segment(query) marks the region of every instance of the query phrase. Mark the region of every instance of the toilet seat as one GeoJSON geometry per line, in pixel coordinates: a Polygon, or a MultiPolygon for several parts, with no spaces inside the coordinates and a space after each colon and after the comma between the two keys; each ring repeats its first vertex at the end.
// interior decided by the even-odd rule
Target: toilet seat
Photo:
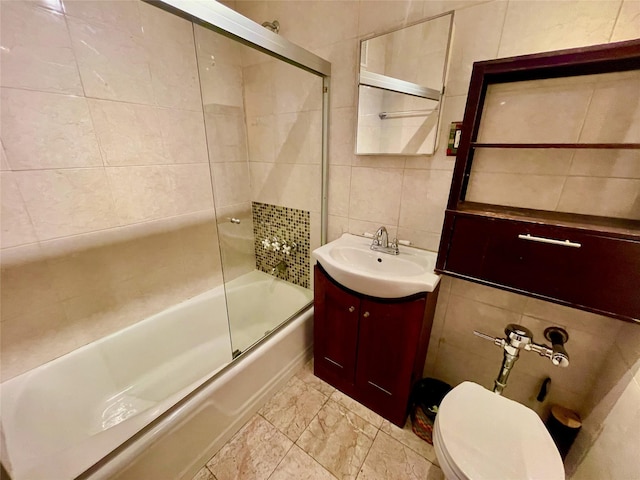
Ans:
{"type": "Polygon", "coordinates": [[[446,475],[461,479],[482,480],[493,480],[499,478],[519,479],[564,480],[565,476],[561,458],[554,443],[542,422],[535,412],[521,404],[496,394],[473,382],[463,382],[449,393],[443,400],[439,408],[434,429],[434,445],[437,445],[436,453],[446,475]]]}

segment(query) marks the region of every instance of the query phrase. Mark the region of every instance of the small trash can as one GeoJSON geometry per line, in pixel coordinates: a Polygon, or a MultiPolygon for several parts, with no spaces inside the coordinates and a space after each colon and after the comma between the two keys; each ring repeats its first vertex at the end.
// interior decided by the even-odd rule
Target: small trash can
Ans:
{"type": "Polygon", "coordinates": [[[415,434],[430,444],[433,444],[432,437],[433,426],[439,405],[444,397],[452,388],[449,384],[434,378],[425,378],[415,383],[412,389],[410,399],[410,410],[412,425],[412,429],[415,434]]]}
{"type": "Polygon", "coordinates": [[[565,459],[575,439],[581,428],[582,424],[580,416],[574,411],[558,405],[553,405],[548,420],[547,418],[546,426],[560,453],[562,459],[565,459]]]}

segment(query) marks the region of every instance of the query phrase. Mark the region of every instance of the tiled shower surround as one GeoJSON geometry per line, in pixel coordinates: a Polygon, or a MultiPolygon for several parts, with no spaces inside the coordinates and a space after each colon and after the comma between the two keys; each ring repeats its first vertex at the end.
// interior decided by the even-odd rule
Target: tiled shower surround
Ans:
{"type": "Polygon", "coordinates": [[[252,212],[256,261],[256,269],[269,273],[281,260],[285,261],[288,267],[284,273],[278,275],[280,278],[308,289],[310,285],[310,212],[303,210],[256,202],[252,202],[252,212]],[[280,251],[273,251],[264,248],[262,242],[265,238],[272,240],[275,235],[281,240],[286,240],[289,244],[294,241],[297,247],[288,255],[280,251]]]}

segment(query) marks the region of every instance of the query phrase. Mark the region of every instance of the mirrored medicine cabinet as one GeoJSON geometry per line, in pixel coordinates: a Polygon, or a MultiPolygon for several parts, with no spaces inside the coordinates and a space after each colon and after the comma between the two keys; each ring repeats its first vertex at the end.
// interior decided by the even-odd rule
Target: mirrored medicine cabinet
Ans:
{"type": "Polygon", "coordinates": [[[453,12],[449,12],[400,29],[361,41],[359,76],[356,155],[430,155],[434,153],[437,145],[440,114],[453,21],[453,12]]]}

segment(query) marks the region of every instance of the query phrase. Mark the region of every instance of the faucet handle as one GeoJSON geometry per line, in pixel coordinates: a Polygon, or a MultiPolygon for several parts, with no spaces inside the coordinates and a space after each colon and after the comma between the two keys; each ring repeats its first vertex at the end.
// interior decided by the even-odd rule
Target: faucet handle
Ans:
{"type": "Polygon", "coordinates": [[[486,340],[492,341],[495,345],[502,347],[506,343],[504,339],[493,337],[487,334],[474,330],[473,333],[477,336],[486,340]]]}

